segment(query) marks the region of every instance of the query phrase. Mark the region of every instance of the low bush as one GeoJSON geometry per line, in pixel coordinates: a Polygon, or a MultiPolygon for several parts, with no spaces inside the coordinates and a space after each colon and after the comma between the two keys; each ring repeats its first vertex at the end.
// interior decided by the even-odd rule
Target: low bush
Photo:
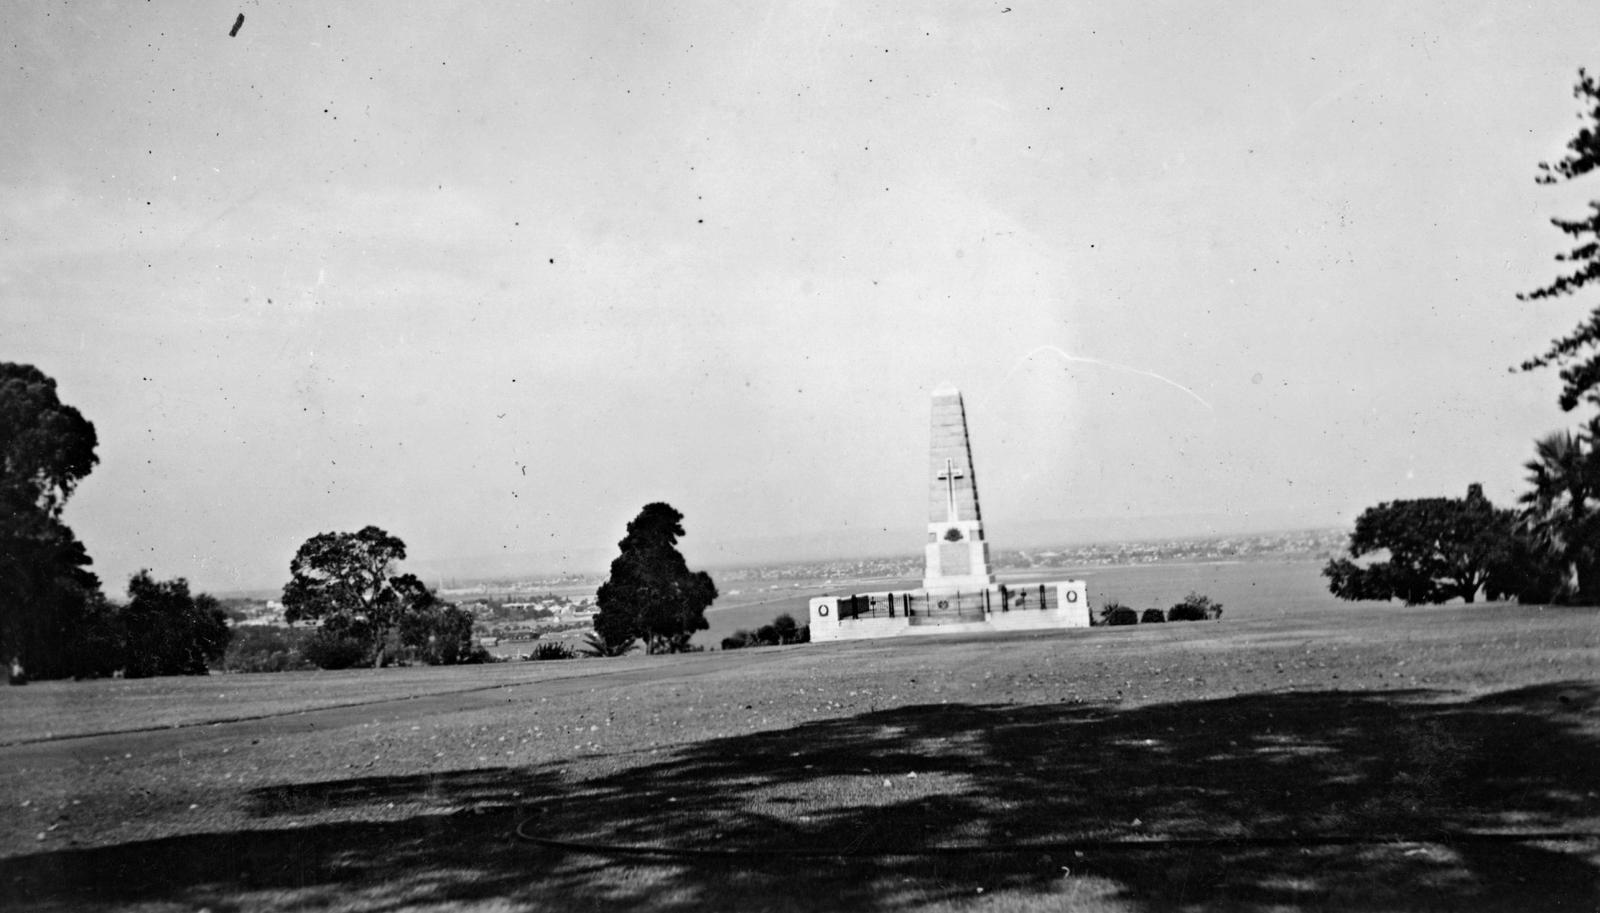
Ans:
{"type": "Polygon", "coordinates": [[[804,643],[810,643],[810,632],[809,625],[798,625],[793,617],[786,612],[775,617],[772,623],[760,627],[754,632],[744,629],[735,630],[733,634],[721,641],[721,649],[726,650],[738,649],[749,647],[804,643]]]}
{"type": "Polygon", "coordinates": [[[576,654],[573,648],[560,641],[549,641],[539,643],[529,658],[534,661],[563,660],[575,658],[576,654]]]}
{"type": "Polygon", "coordinates": [[[347,636],[319,628],[311,634],[304,643],[303,654],[305,659],[317,667],[326,670],[346,669],[368,664],[370,653],[370,645],[366,640],[347,636]]]}
{"type": "Polygon", "coordinates": [[[1141,617],[1141,623],[1162,623],[1167,620],[1165,614],[1161,608],[1148,608],[1143,613],[1141,617]]]}
{"type": "Polygon", "coordinates": [[[304,654],[306,643],[314,634],[311,630],[271,625],[243,625],[233,627],[234,635],[223,658],[222,667],[226,672],[281,672],[315,668],[315,664],[304,654]]]}
{"type": "Polygon", "coordinates": [[[1176,604],[1168,611],[1167,621],[1196,621],[1214,619],[1220,619],[1223,609],[1222,605],[1213,601],[1208,597],[1192,590],[1181,603],[1176,604]]]}
{"type": "Polygon", "coordinates": [[[1114,626],[1123,625],[1134,625],[1139,623],[1139,614],[1137,610],[1132,608],[1118,605],[1104,615],[1106,625],[1114,626]]]}
{"type": "Polygon", "coordinates": [[[1117,611],[1126,607],[1116,599],[1110,599],[1103,604],[1098,615],[1091,615],[1091,625],[1104,625],[1109,623],[1109,618],[1117,611]]]}
{"type": "Polygon", "coordinates": [[[625,655],[636,648],[637,642],[635,638],[630,637],[620,641],[609,642],[596,631],[589,631],[584,634],[583,643],[578,650],[582,655],[590,657],[613,657],[625,655]]]}

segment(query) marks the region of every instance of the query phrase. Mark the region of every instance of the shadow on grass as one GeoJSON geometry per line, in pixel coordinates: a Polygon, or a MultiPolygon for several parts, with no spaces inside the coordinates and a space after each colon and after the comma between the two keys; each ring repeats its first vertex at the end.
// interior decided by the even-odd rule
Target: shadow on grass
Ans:
{"type": "Polygon", "coordinates": [[[895,910],[1001,892],[1045,910],[1067,900],[1134,909],[1353,909],[1594,910],[1600,898],[1600,842],[1485,843],[1448,836],[1473,831],[1600,830],[1600,690],[1588,683],[1523,688],[1462,703],[1439,702],[1426,692],[1290,692],[1142,707],[941,705],[908,707],[583,763],[320,782],[251,791],[255,828],[37,855],[0,861],[0,883],[17,906],[118,907],[132,904],[377,910],[498,899],[511,908],[895,910]],[[606,857],[549,849],[516,840],[512,829],[525,820],[535,834],[574,841],[769,850],[841,850],[857,859],[688,861],[606,857]],[[393,823],[349,822],[290,828],[295,815],[353,815],[390,803],[433,810],[393,823]],[[1162,846],[1159,837],[1292,837],[1287,845],[1162,846]],[[1000,844],[1012,850],[966,856],[868,856],[880,851],[1000,844]],[[1371,844],[1343,844],[1318,839],[1334,835],[1371,835],[1371,844]],[[1107,843],[1130,838],[1157,838],[1147,849],[1107,843]]]}

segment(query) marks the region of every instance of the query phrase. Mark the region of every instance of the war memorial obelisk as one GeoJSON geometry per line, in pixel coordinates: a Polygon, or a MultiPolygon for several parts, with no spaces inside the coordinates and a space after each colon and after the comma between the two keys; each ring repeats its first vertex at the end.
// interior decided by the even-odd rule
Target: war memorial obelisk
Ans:
{"type": "Polygon", "coordinates": [[[995,576],[990,572],[988,546],[984,536],[963,400],[957,388],[946,385],[933,391],[929,484],[929,521],[923,589],[930,591],[967,589],[973,590],[995,585],[995,576]]]}
{"type": "Polygon", "coordinates": [[[905,635],[1088,627],[1089,619],[1085,583],[1077,580],[1000,585],[991,570],[988,543],[985,538],[964,403],[959,391],[948,384],[933,391],[929,462],[927,476],[928,507],[924,573],[920,588],[903,591],[816,597],[810,600],[810,631],[813,642],[889,637],[905,635]]]}

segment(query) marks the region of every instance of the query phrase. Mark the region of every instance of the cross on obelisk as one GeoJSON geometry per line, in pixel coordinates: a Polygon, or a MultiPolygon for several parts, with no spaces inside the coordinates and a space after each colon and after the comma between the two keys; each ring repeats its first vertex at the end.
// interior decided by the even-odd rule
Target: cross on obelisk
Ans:
{"type": "Polygon", "coordinates": [[[945,470],[938,474],[937,479],[947,482],[947,521],[953,523],[958,519],[954,488],[954,480],[964,478],[963,472],[954,467],[952,458],[945,458],[945,470]]]}
{"type": "Polygon", "coordinates": [[[930,453],[925,480],[927,496],[927,532],[923,589],[929,591],[974,590],[992,585],[996,581],[989,567],[988,545],[984,536],[976,475],[961,394],[953,386],[944,385],[932,392],[930,453]]]}

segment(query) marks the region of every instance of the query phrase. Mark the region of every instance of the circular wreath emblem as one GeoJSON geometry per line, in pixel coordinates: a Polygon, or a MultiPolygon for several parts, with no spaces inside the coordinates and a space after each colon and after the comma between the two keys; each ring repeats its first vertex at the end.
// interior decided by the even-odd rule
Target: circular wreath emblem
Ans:
{"type": "Polygon", "coordinates": [[[829,613],[829,607],[826,605],[818,605],[818,612],[819,616],[826,617],[829,613]]]}
{"type": "Polygon", "coordinates": [[[946,609],[950,606],[947,600],[941,600],[937,602],[937,607],[941,609],[946,609]]]}
{"type": "Polygon", "coordinates": [[[1078,594],[1076,590],[1069,590],[1066,595],[1067,601],[1070,603],[1074,603],[1078,601],[1078,594]]]}

